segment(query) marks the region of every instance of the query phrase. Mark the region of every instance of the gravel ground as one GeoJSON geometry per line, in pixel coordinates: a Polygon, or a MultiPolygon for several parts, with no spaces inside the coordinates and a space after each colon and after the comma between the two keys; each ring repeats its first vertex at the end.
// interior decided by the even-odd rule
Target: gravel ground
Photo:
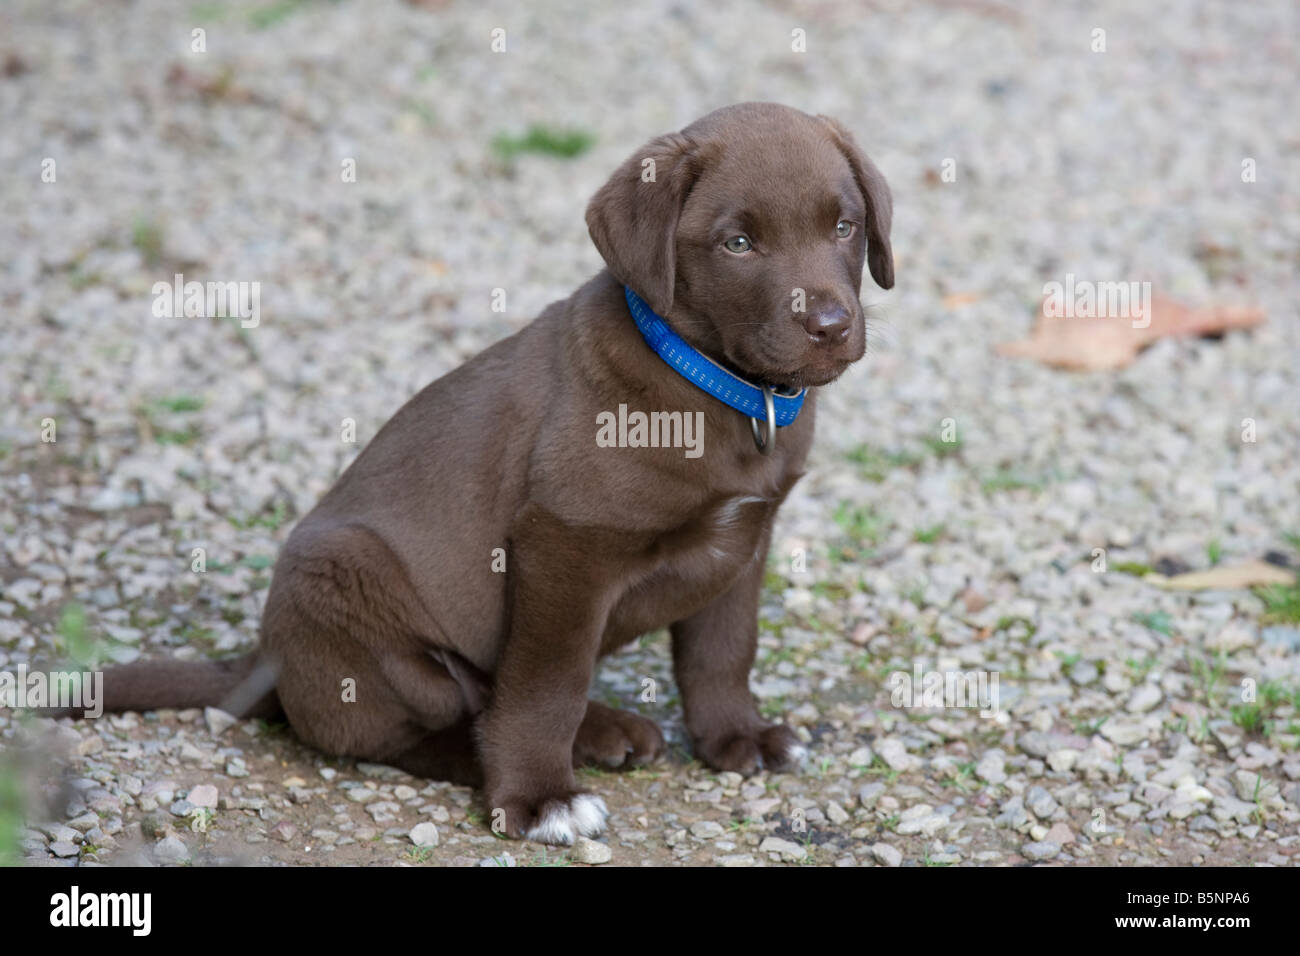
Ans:
{"type": "Polygon", "coordinates": [[[0,670],[55,658],[224,655],[253,645],[271,562],[292,525],[408,395],[568,293],[600,266],[581,217],[589,195],[635,146],[727,102],[767,98],[843,118],[886,174],[895,193],[896,290],[870,290],[872,351],[823,396],[816,456],[778,522],[753,685],[765,713],[784,713],[813,752],[797,776],[714,774],[688,758],[664,635],[650,635],[603,665],[593,695],[660,720],[671,755],[647,771],[589,774],[613,811],[606,843],[559,850],[495,840],[471,791],[315,754],[278,727],[194,712],[115,716],[79,723],[0,718],[0,827],[32,863],[193,863],[754,865],[1300,864],[1300,629],[1251,589],[1168,592],[1133,571],[1290,559],[1300,527],[1300,329],[1294,295],[1300,231],[1293,101],[1298,9],[1289,3],[1055,3],[1029,14],[992,2],[820,4],[540,3],[525,11],[476,3],[20,3],[0,9],[0,488],[0,670]],[[1161,341],[1121,373],[1077,375],[996,356],[992,346],[1027,333],[1045,283],[1066,276],[1143,281],[1186,302],[1260,305],[1268,323],[1218,340],[1161,341]],[[191,279],[261,283],[261,323],[153,316],[151,286],[179,272],[191,279]],[[893,706],[891,673],[997,671],[1001,712],[893,706]],[[575,157],[503,153],[492,141],[535,125],[590,132],[595,144],[575,157]],[[640,702],[643,677],[658,680],[657,703],[640,702]],[[207,53],[191,52],[192,28],[205,27],[207,53]],[[506,53],[490,51],[494,27],[506,29],[506,53]],[[807,53],[791,52],[793,29],[806,30],[807,53]]]}

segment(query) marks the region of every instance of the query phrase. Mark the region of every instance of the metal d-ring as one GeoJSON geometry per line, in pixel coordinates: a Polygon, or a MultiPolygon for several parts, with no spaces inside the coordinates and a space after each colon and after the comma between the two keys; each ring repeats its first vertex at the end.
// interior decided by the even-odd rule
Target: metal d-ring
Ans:
{"type": "Polygon", "coordinates": [[[766,415],[767,431],[766,440],[761,436],[759,419],[751,417],[751,430],[755,444],[759,452],[764,455],[770,455],[775,442],[776,432],[776,424],[773,391],[769,386],[763,385],[761,389],[764,397],[766,415]]]}

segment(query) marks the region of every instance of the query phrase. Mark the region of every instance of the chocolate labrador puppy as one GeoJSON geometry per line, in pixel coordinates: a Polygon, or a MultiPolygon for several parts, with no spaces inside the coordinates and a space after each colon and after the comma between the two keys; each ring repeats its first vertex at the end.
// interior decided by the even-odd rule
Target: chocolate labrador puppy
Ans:
{"type": "Polygon", "coordinates": [[[664,738],[651,720],[586,700],[597,659],[641,635],[668,626],[688,733],[699,758],[717,770],[789,769],[803,752],[792,730],[759,717],[747,682],[756,651],[757,607],[775,512],[801,473],[813,433],[814,393],[864,354],[864,317],[859,298],[864,259],[879,286],[892,287],[891,196],[883,177],[840,123],[776,104],[748,103],[717,110],[679,132],[655,138],[631,156],[591,200],[585,220],[608,267],[526,327],[428,386],[397,412],[290,536],[274,569],[256,653],[230,662],[145,661],[109,672],[105,684],[106,710],[217,705],[244,715],[284,714],[299,737],[325,752],[392,764],[413,774],[481,784],[494,825],[509,834],[561,845],[603,830],[605,802],[578,788],[573,766],[590,760],[611,767],[642,765],[661,753],[664,738]]]}

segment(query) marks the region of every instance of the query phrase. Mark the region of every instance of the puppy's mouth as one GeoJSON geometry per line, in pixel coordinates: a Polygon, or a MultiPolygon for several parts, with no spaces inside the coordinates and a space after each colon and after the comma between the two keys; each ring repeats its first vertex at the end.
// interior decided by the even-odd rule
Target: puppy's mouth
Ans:
{"type": "Polygon", "coordinates": [[[834,381],[852,364],[852,360],[844,359],[825,363],[821,363],[783,374],[771,383],[778,390],[797,391],[804,388],[828,385],[834,381]]]}
{"type": "Polygon", "coordinates": [[[838,357],[826,355],[793,368],[780,366],[776,363],[758,361],[738,362],[735,370],[744,377],[757,384],[770,386],[778,392],[793,393],[805,388],[822,386],[832,383],[862,355],[849,357],[840,352],[838,357]]]}

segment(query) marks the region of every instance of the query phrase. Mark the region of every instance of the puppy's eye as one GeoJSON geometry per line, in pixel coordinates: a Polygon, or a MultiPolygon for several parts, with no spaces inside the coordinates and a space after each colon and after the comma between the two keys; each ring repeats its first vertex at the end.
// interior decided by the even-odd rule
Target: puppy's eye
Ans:
{"type": "Polygon", "coordinates": [[[847,220],[842,220],[837,223],[836,230],[837,237],[843,239],[848,238],[853,235],[854,229],[854,223],[847,220]]]}
{"type": "Polygon", "coordinates": [[[748,238],[742,235],[729,238],[724,244],[725,248],[729,251],[736,254],[741,254],[751,250],[752,244],[748,238]]]}

